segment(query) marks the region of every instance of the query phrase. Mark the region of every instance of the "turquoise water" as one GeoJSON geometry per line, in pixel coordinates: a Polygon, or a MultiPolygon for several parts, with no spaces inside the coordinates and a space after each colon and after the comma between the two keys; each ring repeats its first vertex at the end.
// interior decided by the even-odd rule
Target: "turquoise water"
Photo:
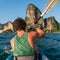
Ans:
{"type": "MultiPolygon", "coordinates": [[[[35,45],[36,45],[43,50],[43,51],[47,57],[51,60],[60,60],[60,33],[46,33],[46,35],[40,39],[36,39],[35,41],[35,45]]],[[[4,54],[5,51],[11,49],[10,42],[10,40],[13,36],[14,38],[15,33],[3,33],[1,34],[0,35],[0,55],[4,54]]],[[[1,57],[0,56],[0,58],[1,58],[1,57]]]]}

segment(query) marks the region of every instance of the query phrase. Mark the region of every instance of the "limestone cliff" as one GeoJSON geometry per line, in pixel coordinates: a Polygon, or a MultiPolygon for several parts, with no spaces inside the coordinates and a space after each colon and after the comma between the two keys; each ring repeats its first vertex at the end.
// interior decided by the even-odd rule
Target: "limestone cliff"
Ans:
{"type": "MultiPolygon", "coordinates": [[[[27,24],[27,29],[31,28],[30,27],[30,24],[33,24],[37,21],[41,14],[41,12],[35,5],[31,4],[29,4],[27,8],[26,13],[25,20],[27,24]]],[[[41,27],[43,28],[41,29],[53,31],[56,30],[60,29],[59,28],[59,25],[54,16],[50,16],[52,17],[49,17],[45,19],[44,20],[42,16],[37,23],[38,26],[41,27]]]]}
{"type": "MultiPolygon", "coordinates": [[[[41,12],[35,5],[31,4],[29,4],[27,8],[26,13],[25,20],[27,24],[27,31],[30,27],[30,24],[35,24],[36,20],[37,21],[41,14],[41,12]]],[[[45,30],[51,30],[52,31],[60,29],[60,25],[56,20],[54,16],[49,17],[44,19],[43,18],[42,16],[37,23],[38,27],[40,27],[45,30]]],[[[8,22],[4,24],[0,24],[0,33],[4,31],[9,30],[9,29],[13,31],[13,26],[11,22],[8,22]]]]}
{"type": "Polygon", "coordinates": [[[0,33],[5,32],[3,31],[9,30],[13,31],[13,26],[11,22],[8,22],[4,24],[0,24],[0,33]]]}
{"type": "Polygon", "coordinates": [[[58,30],[59,28],[58,22],[56,20],[54,16],[50,16],[52,17],[49,17],[44,20],[45,22],[45,29],[48,30],[55,31],[53,30],[58,30]]]}
{"type": "MultiPolygon", "coordinates": [[[[34,24],[39,17],[40,17],[41,13],[41,12],[35,5],[31,4],[29,4],[26,11],[26,15],[25,20],[28,26],[29,29],[30,24],[34,24]]],[[[40,24],[43,28],[44,26],[44,21],[43,17],[40,19],[39,20],[37,23],[40,27],[40,24]]]]}

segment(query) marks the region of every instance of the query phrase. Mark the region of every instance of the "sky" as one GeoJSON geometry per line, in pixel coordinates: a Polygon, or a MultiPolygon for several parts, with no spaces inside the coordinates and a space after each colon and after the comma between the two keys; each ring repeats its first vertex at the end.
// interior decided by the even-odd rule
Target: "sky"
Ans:
{"type": "MultiPolygon", "coordinates": [[[[1,24],[5,23],[9,21],[13,21],[12,22],[18,17],[20,17],[24,19],[26,15],[26,12],[28,4],[32,3],[33,4],[38,7],[41,12],[43,12],[45,6],[48,0],[0,0],[0,22],[1,24]]],[[[54,16],[56,20],[60,23],[60,1],[51,11],[43,16],[45,18],[52,16],[54,16]]]]}

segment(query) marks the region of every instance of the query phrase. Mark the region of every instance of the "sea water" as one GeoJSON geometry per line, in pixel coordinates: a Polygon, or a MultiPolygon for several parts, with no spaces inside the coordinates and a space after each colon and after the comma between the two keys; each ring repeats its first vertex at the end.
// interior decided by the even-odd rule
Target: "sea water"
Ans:
{"type": "MultiPolygon", "coordinates": [[[[43,53],[51,60],[60,60],[60,33],[46,33],[45,36],[41,37],[43,38],[37,39],[35,41],[35,45],[39,47],[41,50],[42,48],[43,53]]],[[[10,41],[15,35],[15,33],[0,33],[0,55],[4,54],[5,50],[7,50],[11,49],[10,41]]],[[[1,58],[1,57],[0,56],[0,58],[1,58]]]]}

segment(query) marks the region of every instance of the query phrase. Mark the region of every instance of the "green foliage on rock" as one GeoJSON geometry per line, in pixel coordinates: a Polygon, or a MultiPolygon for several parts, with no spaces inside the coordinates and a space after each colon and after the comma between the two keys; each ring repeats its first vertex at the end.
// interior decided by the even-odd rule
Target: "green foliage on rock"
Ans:
{"type": "Polygon", "coordinates": [[[10,29],[7,30],[2,32],[5,33],[10,33],[14,32],[10,29]]]}
{"type": "Polygon", "coordinates": [[[28,17],[25,17],[25,18],[26,23],[29,19],[28,17]]]}

